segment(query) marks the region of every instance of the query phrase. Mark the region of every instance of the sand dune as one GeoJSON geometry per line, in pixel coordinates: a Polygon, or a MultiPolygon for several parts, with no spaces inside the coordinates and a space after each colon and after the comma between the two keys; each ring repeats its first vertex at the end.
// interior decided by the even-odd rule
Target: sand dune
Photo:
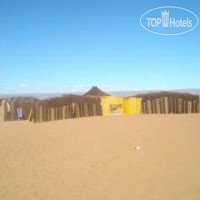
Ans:
{"type": "Polygon", "coordinates": [[[34,124],[27,122],[0,122],[0,199],[3,200],[138,200],[196,200],[200,199],[200,115],[195,114],[191,115],[149,115],[127,116],[103,117],[85,118],[34,124]],[[142,148],[138,150],[135,150],[136,145],[142,148]]]}

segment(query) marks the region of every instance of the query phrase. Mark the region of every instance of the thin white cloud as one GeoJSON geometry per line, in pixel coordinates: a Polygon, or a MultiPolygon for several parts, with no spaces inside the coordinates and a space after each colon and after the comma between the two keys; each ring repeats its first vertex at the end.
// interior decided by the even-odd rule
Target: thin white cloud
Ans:
{"type": "Polygon", "coordinates": [[[149,78],[152,79],[160,79],[161,77],[161,75],[159,74],[152,74],[154,75],[149,75],[149,78]]]}
{"type": "Polygon", "coordinates": [[[21,88],[26,88],[27,86],[27,84],[23,83],[22,83],[18,86],[21,88]]]}

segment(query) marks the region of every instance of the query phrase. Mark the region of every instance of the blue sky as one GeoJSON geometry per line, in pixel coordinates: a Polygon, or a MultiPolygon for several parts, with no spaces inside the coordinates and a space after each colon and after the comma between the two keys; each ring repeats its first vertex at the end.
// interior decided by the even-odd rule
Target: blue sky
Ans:
{"type": "Polygon", "coordinates": [[[0,94],[14,93],[71,92],[76,92],[85,91],[94,85],[100,87],[105,90],[127,90],[166,89],[200,88],[200,81],[199,77],[200,71],[200,47],[199,26],[192,31],[185,34],[173,36],[166,36],[154,34],[144,29],[140,24],[140,18],[143,13],[150,9],[161,6],[177,6],[186,8],[194,12],[199,16],[199,11],[200,3],[196,0],[186,1],[177,1],[143,0],[139,1],[125,0],[75,0],[71,1],[65,0],[9,0],[5,1],[1,0],[0,3],[0,94]]]}

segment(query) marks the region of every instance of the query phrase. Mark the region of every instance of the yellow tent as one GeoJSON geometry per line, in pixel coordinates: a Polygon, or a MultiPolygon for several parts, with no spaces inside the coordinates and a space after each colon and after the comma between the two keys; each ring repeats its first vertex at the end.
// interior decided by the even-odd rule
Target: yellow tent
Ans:
{"type": "Polygon", "coordinates": [[[103,115],[119,115],[123,114],[124,104],[124,99],[123,97],[107,96],[103,96],[102,98],[101,96],[101,101],[102,111],[103,115]]]}
{"type": "Polygon", "coordinates": [[[124,114],[140,114],[141,112],[141,108],[142,98],[139,98],[131,97],[129,98],[125,98],[124,101],[124,114]]]}
{"type": "Polygon", "coordinates": [[[140,114],[141,112],[141,108],[142,98],[137,98],[133,97],[127,98],[111,96],[103,96],[102,98],[101,96],[101,101],[102,111],[103,115],[117,115],[128,114],[126,115],[133,114],[140,114]]]}

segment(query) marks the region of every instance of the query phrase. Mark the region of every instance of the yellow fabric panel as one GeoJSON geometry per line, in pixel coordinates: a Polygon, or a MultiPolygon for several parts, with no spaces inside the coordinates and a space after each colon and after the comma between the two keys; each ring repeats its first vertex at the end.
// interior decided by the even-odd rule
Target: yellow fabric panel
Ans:
{"type": "Polygon", "coordinates": [[[142,98],[138,98],[133,97],[129,98],[124,99],[124,113],[127,114],[140,114],[141,112],[141,110],[142,98]]]}
{"type": "Polygon", "coordinates": [[[104,96],[102,97],[101,98],[101,103],[103,115],[120,115],[124,113],[123,110],[124,112],[124,98],[122,97],[108,96],[104,96]]]}

